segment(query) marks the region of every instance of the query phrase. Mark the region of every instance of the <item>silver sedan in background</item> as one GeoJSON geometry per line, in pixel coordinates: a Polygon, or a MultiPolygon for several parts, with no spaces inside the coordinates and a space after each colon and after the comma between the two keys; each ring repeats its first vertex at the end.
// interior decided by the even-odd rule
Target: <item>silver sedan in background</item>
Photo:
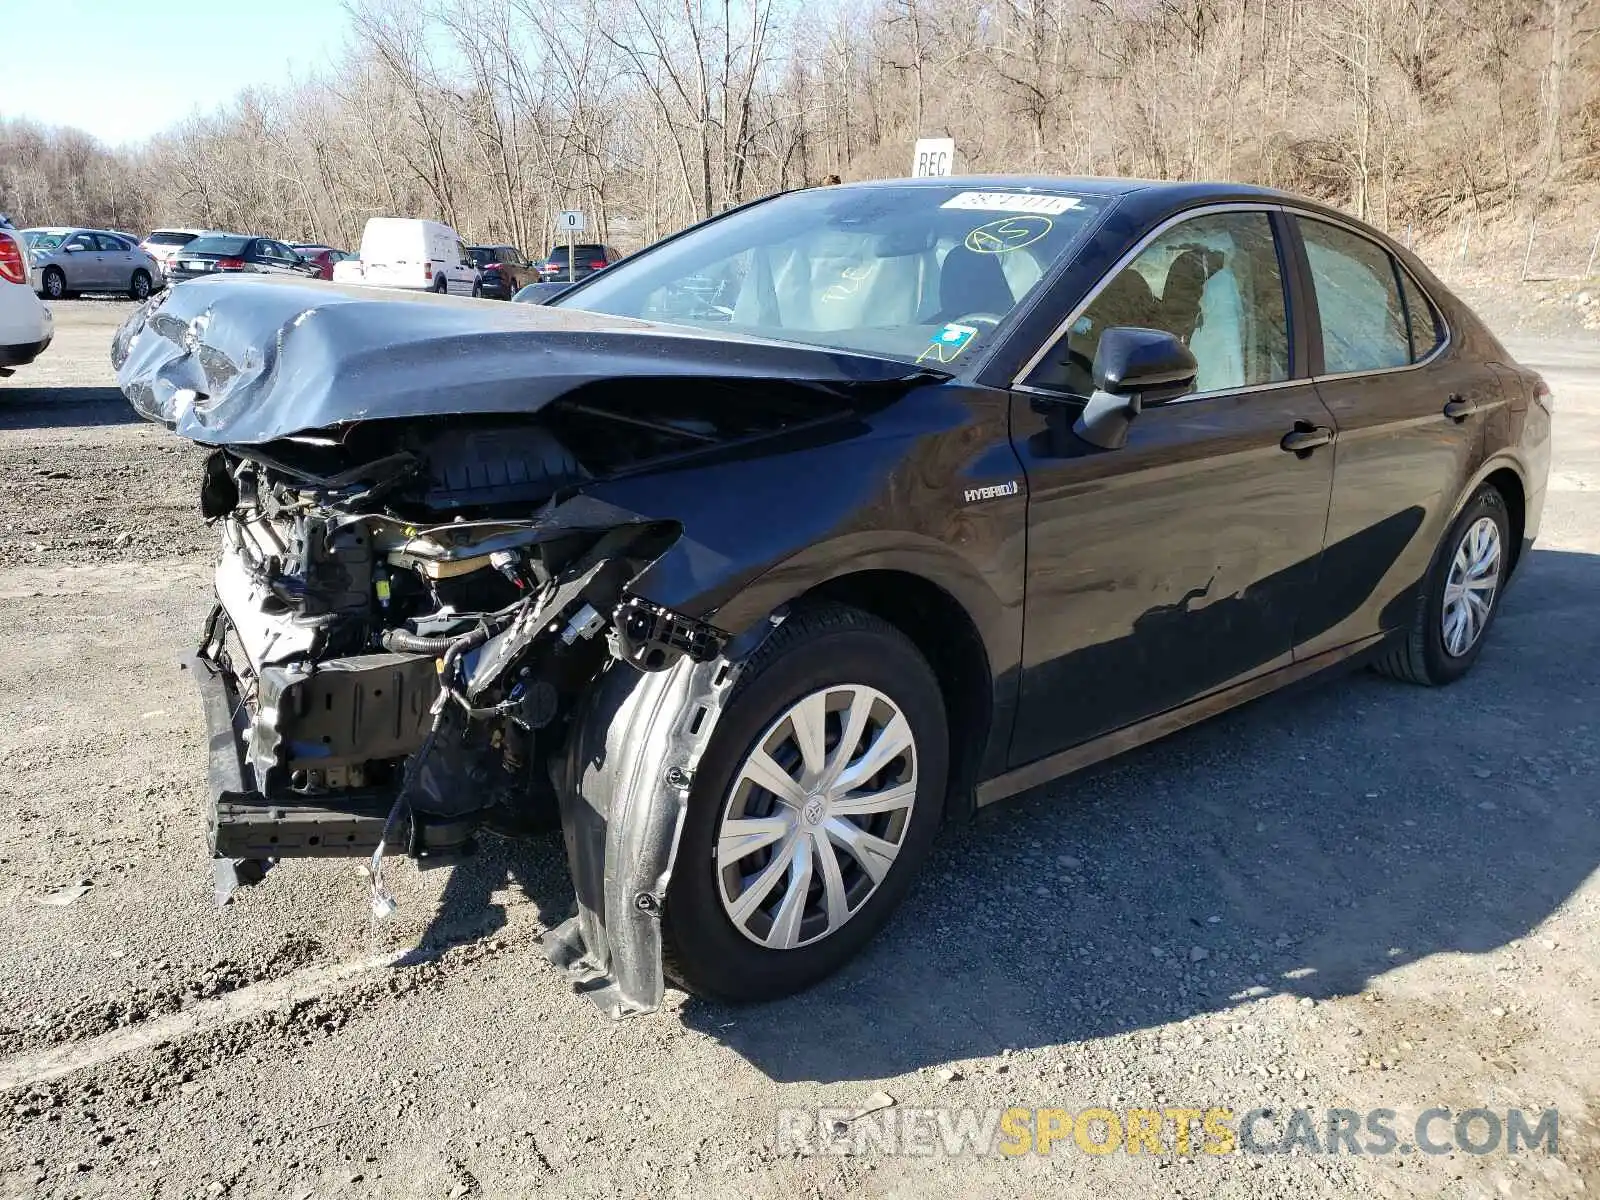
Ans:
{"type": "Polygon", "coordinates": [[[35,291],[51,300],[60,300],[81,292],[123,293],[141,301],[165,283],[160,264],[129,237],[108,231],[78,228],[35,228],[22,231],[30,257],[30,281],[35,291]]]}

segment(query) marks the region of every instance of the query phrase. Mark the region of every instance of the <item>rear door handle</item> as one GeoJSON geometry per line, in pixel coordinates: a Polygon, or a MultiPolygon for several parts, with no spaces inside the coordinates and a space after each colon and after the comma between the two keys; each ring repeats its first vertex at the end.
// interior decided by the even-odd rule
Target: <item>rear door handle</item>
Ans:
{"type": "Polygon", "coordinates": [[[1315,425],[1307,421],[1297,421],[1294,429],[1284,435],[1280,443],[1280,448],[1287,452],[1291,452],[1301,459],[1307,458],[1315,449],[1332,443],[1334,439],[1334,432],[1331,428],[1315,425]]]}
{"type": "Polygon", "coordinates": [[[1448,418],[1458,423],[1464,421],[1466,417],[1477,411],[1477,406],[1475,402],[1458,394],[1451,394],[1443,408],[1443,414],[1448,418]]]}

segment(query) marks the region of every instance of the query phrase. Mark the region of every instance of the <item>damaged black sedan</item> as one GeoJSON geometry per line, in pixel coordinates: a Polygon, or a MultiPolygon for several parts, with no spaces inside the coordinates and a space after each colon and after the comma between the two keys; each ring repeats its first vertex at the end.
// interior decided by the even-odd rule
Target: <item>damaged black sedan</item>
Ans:
{"type": "Polygon", "coordinates": [[[1305,200],[1237,186],[989,178],[852,185],[774,196],[696,226],[540,304],[508,305],[251,279],[185,283],[129,318],[112,350],[122,387],[138,412],[209,448],[199,507],[222,537],[215,606],[192,662],[210,726],[211,842],[224,886],[297,855],[370,856],[374,909],[385,911],[384,855],[451,856],[484,827],[512,832],[560,823],[578,914],[548,937],[548,951],[611,1014],[654,1008],[666,980],[729,999],[782,995],[820,979],[861,949],[905,893],[941,822],[1332,666],[1367,662],[1414,682],[1446,684],[1469,669],[1540,520],[1549,455],[1550,395],[1412,255],[1372,230],[1305,200]]]}

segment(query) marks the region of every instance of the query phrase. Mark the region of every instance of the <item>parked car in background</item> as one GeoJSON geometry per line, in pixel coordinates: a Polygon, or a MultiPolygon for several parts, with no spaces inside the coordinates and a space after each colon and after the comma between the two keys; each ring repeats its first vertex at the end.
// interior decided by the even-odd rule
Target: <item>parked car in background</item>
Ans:
{"type": "Polygon", "coordinates": [[[233,234],[215,234],[198,238],[184,246],[169,271],[169,279],[175,283],[205,275],[220,273],[255,273],[288,275],[303,278],[320,278],[320,268],[309,262],[285,244],[272,239],[233,234]]]}
{"type": "Polygon", "coordinates": [[[83,292],[125,293],[137,301],[145,299],[162,283],[163,273],[159,263],[130,239],[108,231],[76,228],[35,228],[22,231],[31,261],[31,285],[47,299],[58,300],[83,292]]]}
{"type": "Polygon", "coordinates": [[[9,375],[13,368],[30,363],[48,347],[53,335],[53,321],[51,313],[34,292],[30,280],[28,251],[23,237],[0,215],[0,377],[9,375]]]}
{"type": "Polygon", "coordinates": [[[364,228],[358,265],[338,263],[334,281],[409,290],[479,297],[483,284],[482,274],[454,229],[444,223],[425,219],[370,217],[364,228]]]}
{"type": "Polygon", "coordinates": [[[336,264],[354,257],[347,252],[321,244],[307,244],[295,243],[290,248],[311,264],[317,267],[320,273],[320,278],[331,281],[334,277],[334,268],[336,264]]]}
{"type": "Polygon", "coordinates": [[[164,272],[169,267],[172,259],[180,249],[202,235],[213,234],[220,231],[201,229],[159,229],[153,231],[140,241],[140,247],[160,264],[164,272]]]}
{"type": "Polygon", "coordinates": [[[468,253],[481,272],[482,278],[481,294],[487,298],[510,299],[524,286],[539,281],[539,268],[530,261],[522,251],[512,246],[501,244],[468,247],[468,253]]]}
{"type": "Polygon", "coordinates": [[[572,265],[569,270],[568,248],[564,245],[554,248],[538,268],[540,278],[547,282],[581,280],[620,260],[624,256],[613,247],[599,244],[577,244],[572,247],[571,259],[572,265]]]}

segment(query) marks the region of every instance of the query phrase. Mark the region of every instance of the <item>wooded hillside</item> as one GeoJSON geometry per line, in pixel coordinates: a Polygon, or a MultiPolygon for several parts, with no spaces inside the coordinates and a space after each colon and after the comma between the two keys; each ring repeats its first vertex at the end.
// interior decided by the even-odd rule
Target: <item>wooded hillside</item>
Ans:
{"type": "Polygon", "coordinates": [[[1390,229],[1441,227],[1467,210],[1535,215],[1554,201],[1600,193],[1600,0],[901,0],[823,5],[784,0],[437,0],[424,11],[398,4],[354,7],[349,49],[317,77],[270,93],[245,93],[231,109],[157,134],[143,149],[110,152],[77,133],[0,123],[0,209],[27,223],[80,221],[140,230],[159,223],[210,225],[354,245],[369,214],[441,216],[474,240],[508,240],[540,252],[556,209],[583,207],[607,239],[632,247],[736,202],[838,173],[846,179],[906,174],[916,134],[956,138],[959,169],[1242,179],[1324,198],[1390,229]]]}

